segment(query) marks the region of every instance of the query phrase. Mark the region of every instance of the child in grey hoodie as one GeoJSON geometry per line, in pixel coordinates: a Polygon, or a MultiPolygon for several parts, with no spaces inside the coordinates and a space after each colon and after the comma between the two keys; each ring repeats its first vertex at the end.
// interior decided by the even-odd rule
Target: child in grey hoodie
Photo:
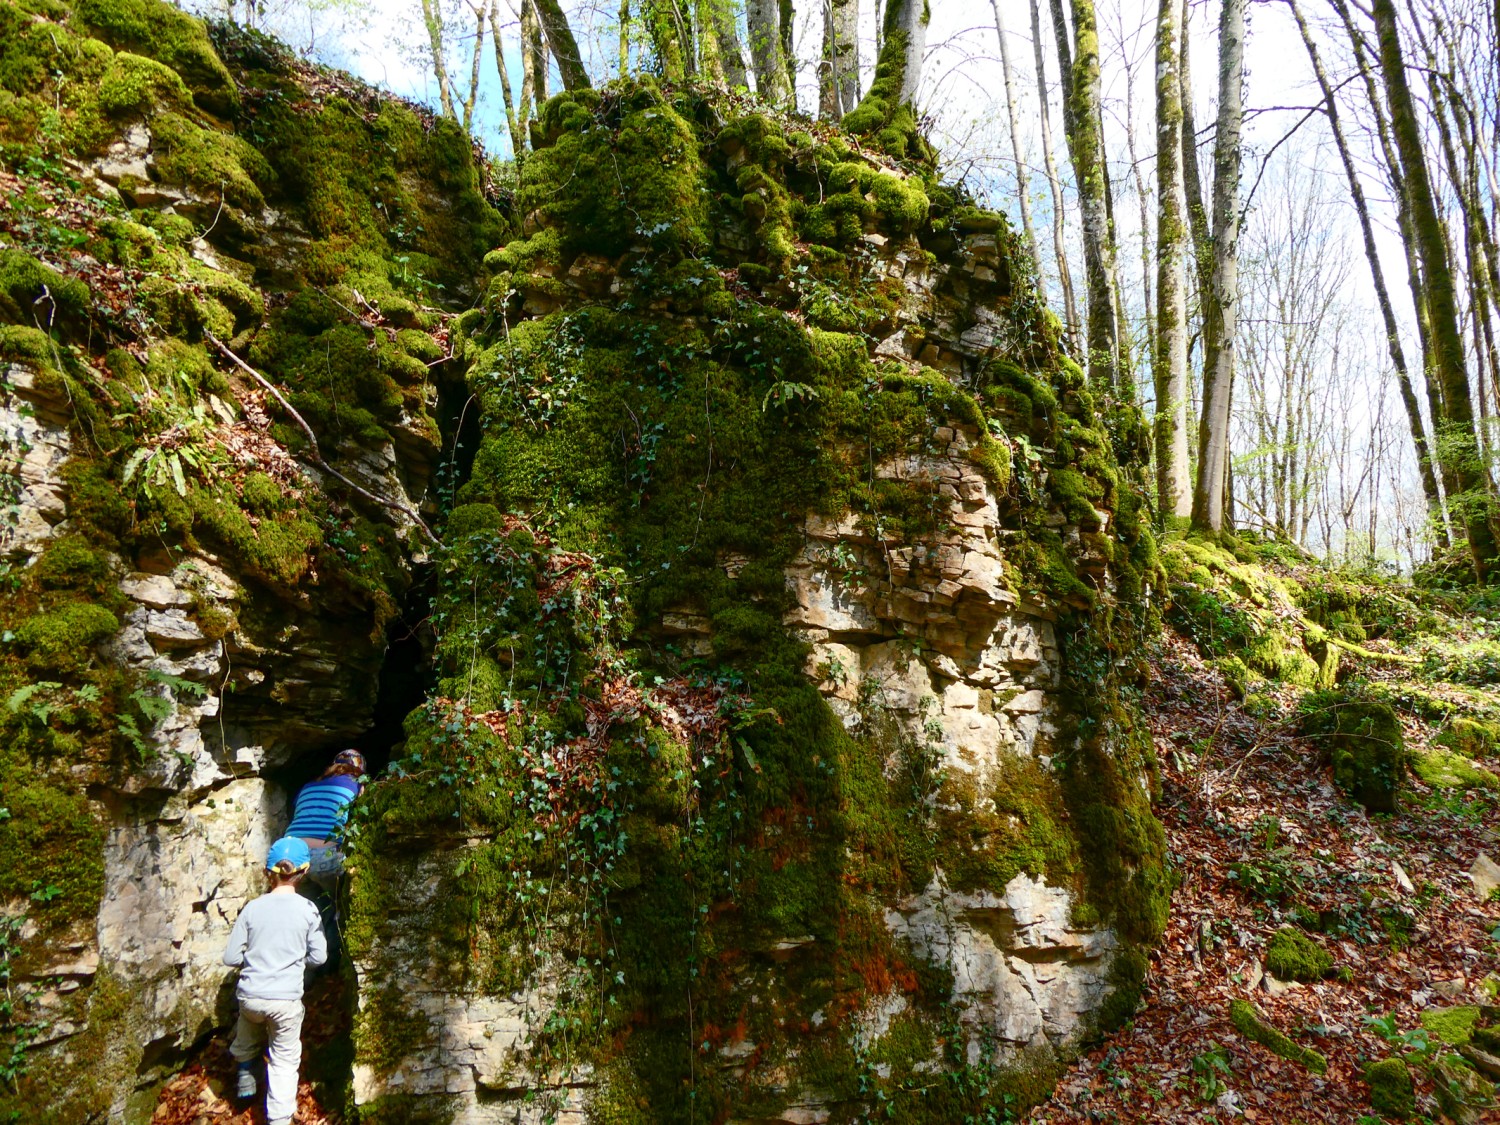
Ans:
{"type": "Polygon", "coordinates": [[[240,1009],[231,1053],[239,1063],[237,1093],[242,1098],[254,1097],[257,1088],[251,1062],[260,1054],[263,1033],[268,1039],[266,1112],[268,1125],[289,1125],[295,1112],[303,1014],[304,966],[318,967],[327,959],[327,945],[318,911],[311,901],[297,894],[297,885],[310,867],[310,852],[304,840],[287,836],[272,844],[265,866],[272,889],[245,905],[234,925],[223,958],[224,964],[241,969],[236,992],[240,1009]]]}

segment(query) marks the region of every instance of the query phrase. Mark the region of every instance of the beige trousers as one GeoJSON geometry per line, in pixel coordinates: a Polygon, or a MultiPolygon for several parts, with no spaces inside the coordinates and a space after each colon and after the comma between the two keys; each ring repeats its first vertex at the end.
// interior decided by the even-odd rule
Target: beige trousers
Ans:
{"type": "Polygon", "coordinates": [[[301,1029],[305,1009],[301,1000],[265,1000],[241,998],[235,1036],[230,1048],[232,1056],[239,1062],[251,1061],[260,1053],[262,1037],[267,1040],[267,1073],[266,1114],[269,1125],[279,1125],[290,1122],[295,1112],[301,1049],[301,1029]]]}

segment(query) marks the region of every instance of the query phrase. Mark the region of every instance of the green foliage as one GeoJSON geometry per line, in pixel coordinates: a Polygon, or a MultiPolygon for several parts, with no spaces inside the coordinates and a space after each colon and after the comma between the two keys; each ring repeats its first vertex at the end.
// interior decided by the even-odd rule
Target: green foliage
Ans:
{"type": "Polygon", "coordinates": [[[1213,1102],[1228,1089],[1227,1079],[1233,1073],[1228,1051],[1220,1044],[1212,1044],[1204,1051],[1195,1056],[1192,1061],[1192,1069],[1200,1101],[1207,1103],[1213,1102]]]}

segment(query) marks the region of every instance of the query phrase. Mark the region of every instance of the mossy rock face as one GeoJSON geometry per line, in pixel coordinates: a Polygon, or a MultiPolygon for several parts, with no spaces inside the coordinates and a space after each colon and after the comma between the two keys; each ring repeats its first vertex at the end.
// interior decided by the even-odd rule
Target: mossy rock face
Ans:
{"type": "Polygon", "coordinates": [[[1335,783],[1373,812],[1395,812],[1408,761],[1403,732],[1395,712],[1389,704],[1336,693],[1320,693],[1309,697],[1302,705],[1302,730],[1324,747],[1332,762],[1335,783]]]}
{"type": "Polygon", "coordinates": [[[238,92],[227,69],[214,50],[202,22],[158,0],[78,0],[73,9],[80,24],[112,46],[157,60],[178,74],[199,106],[222,116],[232,114],[239,104],[238,92]]]}
{"type": "Polygon", "coordinates": [[[1394,1120],[1406,1120],[1414,1114],[1416,1109],[1414,1084],[1407,1064],[1399,1058],[1387,1058],[1367,1064],[1364,1073],[1364,1080],[1369,1088],[1370,1107],[1379,1115],[1394,1120]]]}
{"type": "MultiPolygon", "coordinates": [[[[511,237],[484,257],[492,276],[480,307],[455,321],[453,342],[484,435],[439,535],[433,698],[407,717],[399,773],[371,790],[355,854],[348,940],[373,997],[416,974],[465,1005],[535,990],[571,948],[589,959],[543,1002],[602,1083],[593,1109],[605,1120],[776,1119],[804,1087],[850,1118],[881,1097],[900,1120],[935,1125],[1041,1098],[1080,1037],[1130,1018],[1169,904],[1163,832],[1151,812],[1155,759],[1119,670],[1148,627],[1160,569],[1136,470],[1120,463],[1145,432],[1130,409],[1106,414],[1011,263],[1025,251],[1000,217],[968,212],[920,161],[903,167],[692,90],[622,83],[549,101],[521,176],[511,237]],[[940,748],[919,714],[946,690],[908,667],[938,666],[938,625],[886,616],[851,643],[923,698],[901,705],[796,624],[811,527],[832,527],[826,570],[890,583],[890,568],[864,557],[880,542],[924,565],[977,507],[995,524],[993,586],[966,603],[976,615],[1016,613],[1015,629],[1057,655],[1063,685],[1011,681],[974,696],[997,732],[1044,710],[1052,729],[1028,726],[1037,751],[939,777],[940,748]],[[1067,968],[1105,1000],[1065,1032],[1040,1017],[1026,1050],[948,1022],[962,987],[935,941],[891,920],[903,900],[1009,894],[1027,919],[1045,903],[1111,953],[1067,968]],[[983,311],[1013,326],[1024,346],[976,348],[952,337],[983,311]],[[844,1029],[875,1008],[896,1013],[868,1052],[875,1079],[844,1029]],[[566,898],[542,933],[526,933],[539,879],[566,898]],[[917,297],[904,284],[911,262],[932,273],[935,298],[917,297]],[[924,1076],[935,1067],[965,1077],[938,1092],[924,1076]],[[610,917],[608,946],[577,920],[610,917]],[[702,1058],[754,1058],[744,1066],[703,1066],[702,1058]],[[690,715],[693,736],[666,719],[690,715]]],[[[412,1074],[423,1030],[369,1025],[356,1038],[379,1098],[389,1074],[412,1074]]],[[[525,1051],[494,1045],[480,1069],[535,1071],[560,1038],[525,1051]]],[[[313,331],[331,314],[309,296],[286,310],[313,331]]],[[[1008,949],[1021,925],[1000,917],[976,925],[1008,949]]],[[[438,1089],[446,1063],[422,1062],[419,1081],[438,1089]]],[[[985,649],[989,628],[947,644],[985,649]]]]}

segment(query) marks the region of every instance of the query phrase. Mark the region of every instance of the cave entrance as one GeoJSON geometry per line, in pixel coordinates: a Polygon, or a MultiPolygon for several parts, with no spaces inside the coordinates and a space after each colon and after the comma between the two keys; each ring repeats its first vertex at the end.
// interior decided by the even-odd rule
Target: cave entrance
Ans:
{"type": "Polygon", "coordinates": [[[266,773],[293,798],[302,786],[320,776],[338,751],[350,747],[360,749],[366,757],[368,774],[372,779],[385,771],[397,746],[404,740],[403,721],[410,712],[422,704],[433,681],[431,663],[432,638],[427,621],[432,580],[430,567],[419,570],[407,595],[402,614],[389,624],[369,724],[359,735],[334,742],[321,742],[298,754],[285,765],[266,773]]]}

